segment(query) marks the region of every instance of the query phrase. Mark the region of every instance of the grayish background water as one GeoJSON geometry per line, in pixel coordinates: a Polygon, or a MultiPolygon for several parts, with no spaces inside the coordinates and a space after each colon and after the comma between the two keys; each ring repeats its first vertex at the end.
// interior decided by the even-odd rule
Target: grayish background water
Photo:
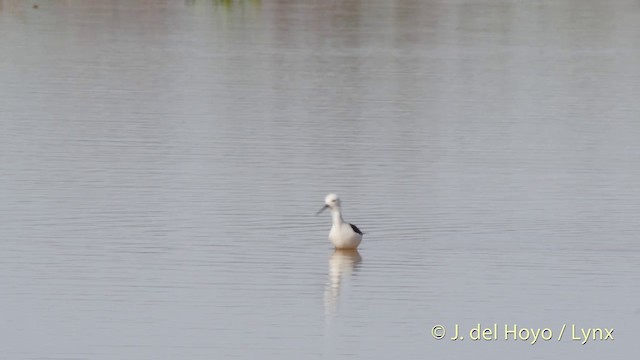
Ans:
{"type": "Polygon", "coordinates": [[[381,1],[47,1],[34,10],[30,1],[0,1],[0,359],[377,359],[546,358],[629,359],[638,350],[640,233],[640,4],[636,1],[381,1]],[[314,217],[327,192],[341,194],[346,218],[367,233],[358,254],[334,253],[328,241],[329,215],[314,217]],[[614,329],[614,341],[572,342],[569,327],[562,341],[555,341],[562,325],[614,329]],[[552,329],[554,341],[504,341],[504,325],[552,329]],[[455,323],[466,332],[480,322],[482,327],[499,326],[499,341],[449,341],[455,323]],[[430,329],[440,323],[448,328],[447,340],[433,340],[430,329]]]}

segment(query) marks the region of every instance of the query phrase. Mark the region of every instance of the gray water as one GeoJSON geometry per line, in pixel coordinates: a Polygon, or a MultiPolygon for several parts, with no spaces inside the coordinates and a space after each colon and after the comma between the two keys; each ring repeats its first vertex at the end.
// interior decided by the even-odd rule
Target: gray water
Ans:
{"type": "Polygon", "coordinates": [[[640,266],[640,2],[628,0],[456,1],[101,1],[0,1],[0,359],[511,359],[630,359],[638,350],[640,266]],[[366,232],[358,253],[334,252],[327,239],[330,215],[314,216],[329,191],[342,197],[345,218],[366,232]],[[504,326],[552,330],[553,340],[505,340],[504,326]],[[571,327],[613,329],[614,340],[572,341],[571,327]],[[470,341],[469,330],[476,326],[498,328],[498,340],[470,341]],[[430,331],[438,324],[447,327],[446,339],[436,341],[430,331]],[[450,341],[457,323],[464,341],[450,341]],[[563,323],[568,326],[562,340],[557,341],[563,323]]]}

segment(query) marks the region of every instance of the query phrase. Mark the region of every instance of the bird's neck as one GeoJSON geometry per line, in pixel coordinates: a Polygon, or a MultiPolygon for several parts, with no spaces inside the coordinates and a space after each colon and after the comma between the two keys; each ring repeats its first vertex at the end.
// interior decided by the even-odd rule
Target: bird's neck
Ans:
{"type": "Polygon", "coordinates": [[[332,221],[334,225],[340,225],[344,223],[344,221],[342,217],[341,211],[340,209],[336,209],[331,211],[332,217],[332,221]]]}

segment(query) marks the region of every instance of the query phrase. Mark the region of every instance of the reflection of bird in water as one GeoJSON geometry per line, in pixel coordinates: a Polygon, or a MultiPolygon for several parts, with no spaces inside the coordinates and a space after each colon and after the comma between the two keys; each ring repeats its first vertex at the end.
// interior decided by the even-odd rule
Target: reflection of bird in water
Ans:
{"type": "Polygon", "coordinates": [[[357,271],[358,266],[361,262],[362,258],[356,249],[336,249],[330,257],[329,260],[329,273],[328,282],[325,289],[325,310],[326,314],[335,314],[340,293],[344,280],[348,278],[353,272],[357,271]]]}

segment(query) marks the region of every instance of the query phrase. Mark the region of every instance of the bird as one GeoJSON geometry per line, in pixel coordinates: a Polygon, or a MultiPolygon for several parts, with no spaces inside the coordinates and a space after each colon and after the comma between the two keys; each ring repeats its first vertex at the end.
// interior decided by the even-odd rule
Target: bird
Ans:
{"type": "Polygon", "coordinates": [[[356,225],[345,222],[342,216],[340,199],[337,194],[331,193],[324,198],[325,205],[316,213],[316,217],[326,209],[330,209],[332,216],[332,226],[328,237],[330,241],[335,247],[337,249],[356,249],[362,241],[363,233],[356,225]]]}

